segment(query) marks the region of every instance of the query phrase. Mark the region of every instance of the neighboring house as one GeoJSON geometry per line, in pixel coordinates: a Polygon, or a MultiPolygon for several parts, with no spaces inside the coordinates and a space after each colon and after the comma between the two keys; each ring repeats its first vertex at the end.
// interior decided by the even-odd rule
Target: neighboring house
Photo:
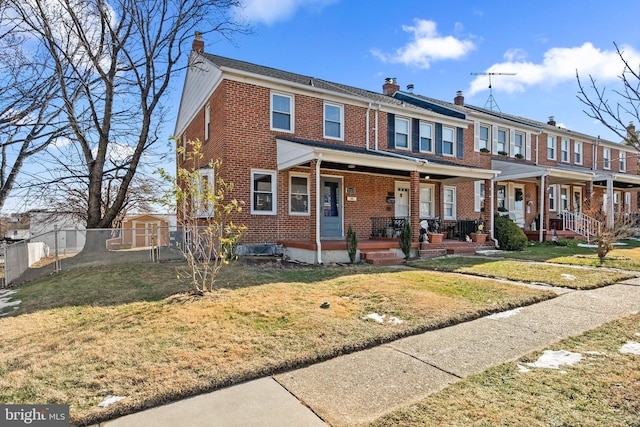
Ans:
{"type": "MultiPolygon", "coordinates": [[[[625,191],[637,191],[637,162],[634,156],[626,156],[626,174],[619,173],[613,157],[628,152],[617,144],[600,142],[597,147],[600,159],[608,154],[611,170],[589,170],[589,164],[598,164],[589,153],[592,142],[588,137],[548,125],[464,105],[461,94],[453,104],[402,92],[395,79],[387,79],[379,93],[205,53],[203,40],[196,37],[185,82],[175,132],[185,149],[187,140],[201,139],[205,159],[222,159],[221,178],[235,184],[232,196],[246,203],[234,222],[246,224],[248,230],[242,241],[243,254],[266,245],[283,247],[287,257],[314,263],[349,260],[343,244],[347,227],[352,226],[361,242],[397,238],[399,225],[408,220],[412,227],[414,246],[418,246],[421,224],[426,219],[432,229],[437,221],[443,230],[462,241],[471,230],[461,227],[482,220],[490,231],[494,212],[505,209],[526,229],[539,213],[543,220],[554,208],[558,212],[561,194],[545,197],[549,184],[560,190],[568,183],[570,198],[579,191],[582,199],[595,190],[625,184],[625,191]],[[574,165],[548,159],[543,149],[548,135],[556,138],[556,155],[563,155],[562,138],[581,143],[584,171],[563,170],[574,165]]],[[[623,205],[635,212],[638,202],[620,194],[623,205]]],[[[177,158],[178,167],[192,167],[184,154],[177,158]]],[[[203,168],[205,176],[213,172],[203,168]]]]}

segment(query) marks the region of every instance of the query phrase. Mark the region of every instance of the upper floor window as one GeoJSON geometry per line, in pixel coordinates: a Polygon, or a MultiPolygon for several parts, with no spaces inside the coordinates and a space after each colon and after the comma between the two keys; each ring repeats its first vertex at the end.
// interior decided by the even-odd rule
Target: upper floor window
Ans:
{"type": "Polygon", "coordinates": [[[276,193],[276,174],[272,171],[252,170],[251,175],[252,185],[251,189],[252,197],[251,214],[263,214],[270,215],[276,213],[275,207],[276,193]]]}
{"type": "Polygon", "coordinates": [[[341,105],[331,104],[324,104],[324,137],[334,139],[343,139],[343,108],[341,105]]]}
{"type": "Polygon", "coordinates": [[[579,165],[582,164],[582,150],[583,146],[581,142],[574,142],[574,163],[579,165]]]}
{"type": "Polygon", "coordinates": [[[550,160],[556,160],[556,138],[551,136],[548,136],[547,149],[547,159],[550,160]]]}
{"type": "Polygon", "coordinates": [[[271,129],[290,132],[293,132],[293,96],[275,93],[272,93],[271,98],[271,129]]]}
{"type": "Polygon", "coordinates": [[[289,211],[291,215],[309,215],[309,195],[308,176],[300,174],[292,174],[290,177],[290,202],[289,211]]]}
{"type": "Polygon", "coordinates": [[[490,133],[490,128],[487,126],[483,126],[481,125],[479,129],[479,149],[481,150],[485,149],[490,151],[490,141],[489,137],[490,133]]]}
{"type": "Polygon", "coordinates": [[[508,142],[507,131],[503,129],[498,129],[497,134],[497,149],[499,154],[506,154],[507,152],[508,142]]]}
{"type": "Polygon", "coordinates": [[[603,169],[610,169],[611,167],[611,162],[610,164],[611,156],[611,150],[608,148],[603,148],[603,169]]]}
{"type": "Polygon", "coordinates": [[[626,153],[627,152],[621,151],[619,153],[619,171],[622,172],[626,172],[626,153]]]}
{"type": "Polygon", "coordinates": [[[449,155],[454,156],[455,138],[455,132],[453,128],[443,127],[442,132],[442,153],[445,155],[449,155]]]}
{"type": "Polygon", "coordinates": [[[420,123],[420,151],[427,152],[433,152],[433,144],[432,134],[433,128],[431,124],[424,123],[420,123]]]}
{"type": "Polygon", "coordinates": [[[395,147],[399,148],[408,149],[409,147],[408,142],[409,144],[409,120],[401,118],[395,118],[395,147]]]}
{"type": "Polygon", "coordinates": [[[567,163],[570,161],[569,158],[569,140],[564,138],[561,141],[561,161],[567,163]]]}
{"type": "Polygon", "coordinates": [[[514,151],[513,155],[519,157],[524,157],[524,134],[520,133],[515,133],[514,136],[514,151]]]}
{"type": "Polygon", "coordinates": [[[204,137],[205,141],[208,141],[210,136],[210,132],[211,116],[210,112],[211,112],[210,104],[207,104],[205,110],[205,120],[204,137]]]}

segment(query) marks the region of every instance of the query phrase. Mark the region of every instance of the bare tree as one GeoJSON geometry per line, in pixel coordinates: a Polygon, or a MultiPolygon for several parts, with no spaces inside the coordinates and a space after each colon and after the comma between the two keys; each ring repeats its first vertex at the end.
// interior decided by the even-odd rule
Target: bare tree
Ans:
{"type": "Polygon", "coordinates": [[[627,59],[618,44],[614,43],[618,56],[621,61],[622,72],[618,77],[622,87],[608,92],[606,87],[599,87],[595,78],[589,74],[587,86],[584,86],[578,73],[576,75],[579,87],[578,99],[587,106],[587,110],[584,111],[588,116],[599,121],[618,136],[627,144],[640,150],[639,132],[635,130],[635,126],[628,126],[634,121],[640,123],[640,64],[631,64],[627,59]],[[609,93],[613,94],[616,101],[610,101],[609,93]]]}
{"type": "Polygon", "coordinates": [[[230,18],[231,10],[241,5],[239,0],[5,0],[11,7],[10,25],[30,43],[48,54],[51,66],[45,71],[57,79],[57,94],[64,109],[65,120],[70,129],[68,144],[49,151],[48,178],[38,184],[52,184],[46,191],[59,189],[62,183],[71,188],[85,187],[87,228],[110,228],[127,202],[127,193],[144,156],[159,139],[165,141],[167,137],[159,132],[166,111],[163,102],[171,80],[178,71],[196,28],[203,33],[216,33],[225,37],[245,29],[230,18]],[[112,182],[114,191],[104,190],[112,182]]]}

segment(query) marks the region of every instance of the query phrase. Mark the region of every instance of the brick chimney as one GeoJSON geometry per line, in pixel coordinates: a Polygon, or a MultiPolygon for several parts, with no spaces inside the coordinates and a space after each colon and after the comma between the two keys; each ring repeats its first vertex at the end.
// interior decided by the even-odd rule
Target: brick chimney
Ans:
{"type": "Polygon", "coordinates": [[[458,91],[456,92],[456,96],[454,99],[454,104],[460,106],[464,106],[464,96],[462,95],[462,91],[458,91]]]}
{"type": "Polygon", "coordinates": [[[547,124],[552,126],[556,126],[556,122],[554,116],[549,116],[549,120],[548,120],[547,124]]]}
{"type": "Polygon", "coordinates": [[[204,50],[204,42],[202,39],[202,32],[196,31],[195,34],[195,38],[192,44],[192,49],[193,51],[202,53],[204,50]]]}
{"type": "Polygon", "coordinates": [[[632,145],[637,145],[639,142],[639,135],[637,131],[633,122],[629,122],[629,124],[626,128],[627,133],[626,138],[626,143],[632,145]]]}
{"type": "Polygon", "coordinates": [[[400,90],[400,86],[397,84],[396,79],[395,77],[389,77],[385,79],[385,82],[383,86],[383,94],[389,96],[391,96],[396,92],[400,90]]]}

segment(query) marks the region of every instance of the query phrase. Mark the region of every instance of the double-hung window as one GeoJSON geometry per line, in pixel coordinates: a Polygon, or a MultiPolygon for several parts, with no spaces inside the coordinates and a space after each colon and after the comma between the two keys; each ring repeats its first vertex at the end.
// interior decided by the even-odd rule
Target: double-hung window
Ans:
{"type": "Polygon", "coordinates": [[[608,148],[603,148],[603,169],[607,169],[607,170],[611,168],[611,162],[610,164],[611,156],[611,150],[608,148]]]}
{"type": "Polygon", "coordinates": [[[291,215],[309,215],[309,194],[308,175],[300,174],[292,174],[290,177],[290,187],[289,191],[290,195],[290,202],[289,211],[291,215]]]}
{"type": "Polygon", "coordinates": [[[556,211],[557,207],[556,206],[556,186],[551,184],[548,188],[548,206],[550,211],[556,211]]]}
{"type": "Polygon", "coordinates": [[[446,186],[444,189],[444,219],[450,220],[452,219],[456,219],[456,187],[450,187],[446,186]]]}
{"type": "Polygon", "coordinates": [[[484,151],[488,150],[490,151],[490,141],[489,137],[490,133],[490,128],[487,126],[480,125],[479,130],[479,149],[484,151]]]}
{"type": "Polygon", "coordinates": [[[561,161],[567,163],[569,163],[570,159],[569,146],[569,140],[565,138],[564,137],[561,141],[561,161]]]}
{"type": "Polygon", "coordinates": [[[506,154],[508,149],[507,131],[503,129],[498,129],[497,134],[497,147],[496,147],[499,154],[506,154]]]}
{"type": "Polygon", "coordinates": [[[576,142],[578,141],[574,142],[574,163],[580,165],[582,164],[582,149],[583,147],[582,142],[576,142]]]}
{"type": "Polygon", "coordinates": [[[442,151],[443,155],[447,155],[452,156],[456,153],[454,152],[455,144],[455,132],[453,128],[443,127],[442,132],[442,151]]]}
{"type": "Polygon", "coordinates": [[[252,201],[251,210],[252,214],[256,214],[271,215],[276,213],[276,208],[275,204],[276,196],[276,175],[274,171],[258,170],[252,170],[251,174],[252,182],[251,192],[252,194],[252,201]]]}
{"type": "Polygon", "coordinates": [[[395,118],[395,148],[409,149],[409,120],[402,118],[395,118]]]}
{"type": "Polygon", "coordinates": [[[420,209],[420,218],[423,219],[434,217],[433,200],[434,186],[430,184],[421,184],[420,189],[420,195],[419,199],[420,209]]]}
{"type": "Polygon", "coordinates": [[[214,216],[215,178],[215,169],[211,168],[203,168],[198,170],[198,174],[194,177],[197,190],[196,196],[193,205],[197,218],[209,218],[214,216]]]}
{"type": "Polygon", "coordinates": [[[433,152],[433,128],[431,124],[425,123],[420,123],[420,130],[419,128],[420,136],[420,152],[433,152]]]}
{"type": "Polygon", "coordinates": [[[325,103],[324,108],[324,138],[343,140],[343,108],[341,105],[325,103]]]}
{"type": "Polygon", "coordinates": [[[513,156],[522,157],[524,157],[525,153],[524,150],[524,134],[520,133],[515,133],[514,136],[514,151],[513,156]]]}
{"type": "Polygon", "coordinates": [[[627,152],[621,151],[619,153],[619,171],[622,172],[626,172],[626,153],[627,152]]]}
{"type": "Polygon", "coordinates": [[[271,129],[280,131],[293,132],[293,96],[276,93],[271,93],[271,129]]]}
{"type": "Polygon", "coordinates": [[[547,147],[547,159],[550,160],[556,160],[556,138],[552,136],[548,136],[547,147]]]}

